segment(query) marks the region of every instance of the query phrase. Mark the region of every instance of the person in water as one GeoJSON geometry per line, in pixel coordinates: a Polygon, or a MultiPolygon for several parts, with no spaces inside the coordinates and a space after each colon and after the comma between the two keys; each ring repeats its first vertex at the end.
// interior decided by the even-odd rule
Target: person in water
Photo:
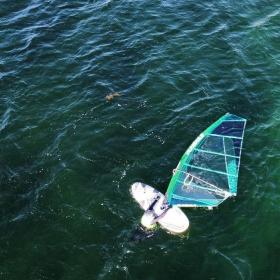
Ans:
{"type": "Polygon", "coordinates": [[[159,209],[163,211],[158,215],[156,214],[154,208],[159,201],[161,197],[160,195],[157,195],[152,202],[146,211],[141,220],[141,225],[138,225],[136,229],[133,232],[130,238],[130,241],[137,242],[139,242],[153,237],[158,233],[154,229],[158,220],[164,216],[170,207],[167,202],[166,197],[159,209]]]}
{"type": "Polygon", "coordinates": [[[157,195],[151,204],[145,212],[141,220],[141,225],[138,225],[136,229],[133,232],[131,238],[130,236],[130,241],[137,242],[138,242],[151,238],[155,236],[156,232],[157,231],[153,230],[156,225],[156,220],[157,216],[155,212],[154,211],[154,207],[161,197],[157,195]]]}
{"type": "Polygon", "coordinates": [[[151,204],[142,217],[141,222],[142,225],[147,228],[150,229],[155,227],[157,221],[164,216],[169,208],[169,206],[165,198],[161,205],[159,210],[163,211],[159,214],[157,214],[154,209],[155,205],[157,204],[161,197],[160,195],[157,195],[151,204]]]}

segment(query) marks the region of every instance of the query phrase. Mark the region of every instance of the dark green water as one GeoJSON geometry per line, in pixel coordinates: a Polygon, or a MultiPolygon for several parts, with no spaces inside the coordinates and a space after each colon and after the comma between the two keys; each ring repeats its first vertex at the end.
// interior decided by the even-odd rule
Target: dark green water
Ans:
{"type": "Polygon", "coordinates": [[[280,152],[280,83],[280,5],[278,0],[212,1],[110,1],[0,0],[0,223],[0,279],[43,279],[237,279],[280,279],[280,228],[279,224],[280,210],[279,162],[280,152]],[[240,174],[238,198],[226,202],[212,212],[204,210],[185,210],[191,222],[189,236],[184,238],[168,234],[160,229],[156,236],[139,243],[129,242],[129,238],[143,213],[129,195],[129,186],[136,181],[142,181],[164,192],[181,155],[200,132],[227,111],[248,119],[240,174]],[[109,102],[104,97],[111,92],[118,92],[122,95],[109,102]]]}

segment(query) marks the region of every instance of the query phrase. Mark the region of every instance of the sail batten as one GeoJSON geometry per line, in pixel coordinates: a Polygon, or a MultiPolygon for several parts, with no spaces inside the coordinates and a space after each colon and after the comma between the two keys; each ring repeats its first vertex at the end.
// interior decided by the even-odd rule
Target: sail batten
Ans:
{"type": "Polygon", "coordinates": [[[210,151],[199,149],[195,148],[194,150],[199,151],[205,153],[211,154],[224,156],[236,158],[240,158],[237,156],[231,155],[223,153],[221,153],[210,151]]]}
{"type": "Polygon", "coordinates": [[[167,200],[170,205],[178,205],[188,207],[198,206],[201,207],[217,206],[227,198],[237,193],[237,186],[243,140],[246,123],[245,119],[232,114],[227,113],[210,126],[197,137],[187,150],[178,164],[167,190],[167,200]]]}
{"type": "Polygon", "coordinates": [[[208,135],[213,136],[225,138],[236,139],[240,139],[241,141],[242,137],[231,136],[227,136],[218,134],[210,134],[208,135]]]}
{"type": "Polygon", "coordinates": [[[205,168],[189,164],[185,165],[187,166],[198,169],[211,172],[224,175],[236,177],[238,176],[234,174],[231,174],[224,172],[216,170],[208,169],[210,168],[205,168]]]}

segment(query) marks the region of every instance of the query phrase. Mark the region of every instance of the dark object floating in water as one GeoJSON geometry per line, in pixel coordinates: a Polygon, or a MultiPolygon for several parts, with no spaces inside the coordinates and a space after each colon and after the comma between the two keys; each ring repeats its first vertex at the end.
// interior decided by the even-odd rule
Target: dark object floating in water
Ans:
{"type": "Polygon", "coordinates": [[[114,93],[111,93],[107,95],[105,96],[107,97],[105,97],[107,101],[111,101],[116,97],[118,97],[122,95],[117,92],[112,92],[114,93]]]}
{"type": "Polygon", "coordinates": [[[140,226],[138,226],[133,232],[129,239],[132,242],[140,242],[153,237],[157,234],[156,233],[154,230],[149,230],[144,228],[140,226]]]}

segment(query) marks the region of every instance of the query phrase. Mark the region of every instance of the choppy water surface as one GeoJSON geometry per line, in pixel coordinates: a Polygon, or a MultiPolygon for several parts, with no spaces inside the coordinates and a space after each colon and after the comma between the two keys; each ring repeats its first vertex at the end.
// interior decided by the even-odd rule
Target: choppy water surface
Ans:
{"type": "Polygon", "coordinates": [[[279,84],[280,64],[280,5],[278,0],[212,1],[76,1],[0,0],[0,7],[0,210],[0,279],[247,279],[279,279],[280,235],[279,219],[280,211],[279,161],[280,153],[280,88],[279,84]],[[138,243],[130,242],[129,238],[138,223],[142,212],[129,195],[129,185],[136,181],[141,181],[165,191],[174,168],[182,154],[197,135],[226,111],[248,118],[237,198],[227,202],[212,212],[201,210],[186,210],[192,226],[187,237],[172,236],[161,230],[154,237],[138,243]],[[105,96],[112,92],[118,92],[121,96],[107,102],[105,96]]]}

